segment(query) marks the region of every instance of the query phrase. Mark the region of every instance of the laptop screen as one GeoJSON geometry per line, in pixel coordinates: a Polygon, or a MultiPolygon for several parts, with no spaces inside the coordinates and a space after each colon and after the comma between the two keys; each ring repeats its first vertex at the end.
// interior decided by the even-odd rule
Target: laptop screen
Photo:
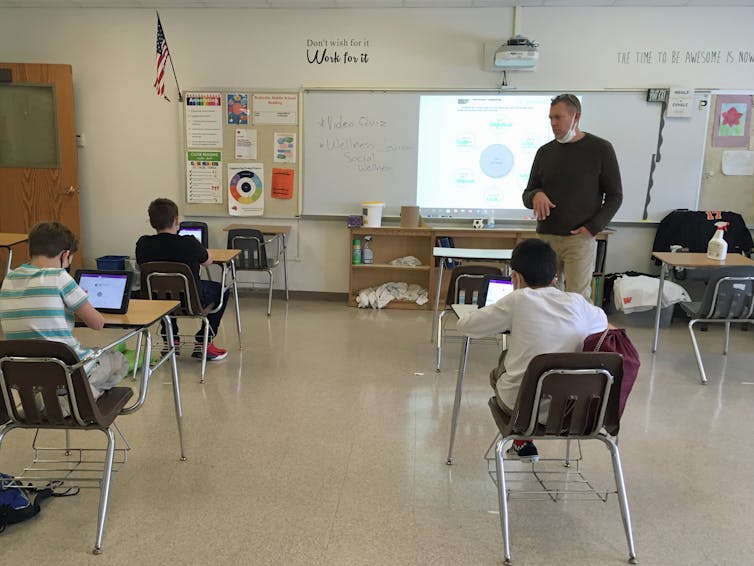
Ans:
{"type": "Polygon", "coordinates": [[[94,308],[100,310],[104,309],[113,310],[120,310],[123,302],[129,277],[129,274],[87,273],[80,273],[79,286],[88,293],[88,299],[94,308]]]}
{"type": "Polygon", "coordinates": [[[202,229],[198,227],[184,227],[179,230],[179,235],[187,235],[195,237],[200,243],[203,243],[202,238],[202,229]]]}
{"type": "Polygon", "coordinates": [[[493,304],[514,290],[512,281],[508,278],[490,278],[489,277],[485,302],[485,306],[493,304]]]}

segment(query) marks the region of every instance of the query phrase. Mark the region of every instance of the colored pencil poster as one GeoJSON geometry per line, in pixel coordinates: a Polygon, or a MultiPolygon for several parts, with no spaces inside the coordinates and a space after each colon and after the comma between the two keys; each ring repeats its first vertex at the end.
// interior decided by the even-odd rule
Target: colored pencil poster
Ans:
{"type": "Polygon", "coordinates": [[[185,107],[187,147],[192,149],[197,148],[221,149],[223,145],[222,130],[222,98],[221,93],[187,93],[185,107]]]}

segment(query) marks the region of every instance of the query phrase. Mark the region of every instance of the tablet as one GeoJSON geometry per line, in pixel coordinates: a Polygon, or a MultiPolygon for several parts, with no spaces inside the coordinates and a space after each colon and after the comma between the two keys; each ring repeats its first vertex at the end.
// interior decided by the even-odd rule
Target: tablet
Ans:
{"type": "Polygon", "coordinates": [[[131,292],[133,272],[129,271],[94,270],[78,270],[74,277],[79,286],[87,292],[89,301],[95,309],[102,313],[123,314],[127,312],[131,292]]]}
{"type": "Polygon", "coordinates": [[[187,235],[195,237],[199,242],[203,244],[202,233],[202,229],[199,227],[184,227],[179,230],[179,235],[183,236],[187,235]]]}

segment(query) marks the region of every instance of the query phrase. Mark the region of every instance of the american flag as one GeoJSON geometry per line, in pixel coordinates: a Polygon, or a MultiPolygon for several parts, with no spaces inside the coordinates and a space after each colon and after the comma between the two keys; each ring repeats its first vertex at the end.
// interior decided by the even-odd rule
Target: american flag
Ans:
{"type": "Polygon", "coordinates": [[[153,86],[156,90],[158,96],[165,96],[164,93],[165,88],[164,81],[166,63],[169,56],[168,46],[166,40],[161,24],[160,20],[158,15],[156,45],[156,52],[157,58],[156,69],[157,75],[153,86]]]}

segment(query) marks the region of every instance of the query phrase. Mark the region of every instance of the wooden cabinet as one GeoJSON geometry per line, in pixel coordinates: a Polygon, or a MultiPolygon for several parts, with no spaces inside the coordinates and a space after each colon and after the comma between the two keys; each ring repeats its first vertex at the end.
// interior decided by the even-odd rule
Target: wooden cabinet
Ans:
{"type": "MultiPolygon", "coordinates": [[[[364,236],[372,236],[371,248],[374,255],[374,264],[351,264],[349,280],[349,305],[356,306],[356,298],[360,290],[369,287],[375,287],[388,282],[417,283],[428,290],[429,302],[421,306],[411,302],[393,301],[386,306],[390,308],[419,309],[432,309],[439,275],[439,258],[434,258],[433,253],[437,238],[452,238],[455,248],[492,249],[512,249],[522,240],[536,236],[534,229],[486,229],[480,230],[457,228],[446,229],[433,227],[416,228],[383,227],[377,228],[350,228],[350,240],[360,239],[363,247],[364,236]],[[416,267],[391,265],[389,261],[409,255],[417,257],[422,264],[416,267]]],[[[603,269],[608,231],[598,234],[597,239],[606,242],[600,246],[599,261],[601,256],[601,266],[596,269],[600,276],[603,269]]],[[[440,305],[444,303],[451,270],[445,269],[440,294],[440,305]]],[[[499,263],[473,261],[477,264],[501,265],[499,263]]],[[[596,289],[601,289],[601,276],[597,281],[596,289]]]]}
{"type": "MultiPolygon", "coordinates": [[[[434,230],[426,228],[395,228],[352,228],[350,232],[351,244],[355,238],[361,240],[363,247],[364,237],[368,235],[372,236],[371,248],[374,256],[374,264],[351,264],[349,283],[349,305],[356,306],[356,298],[360,290],[369,287],[375,287],[388,282],[397,282],[416,283],[428,289],[431,277],[433,255],[432,250],[434,239],[434,230]],[[391,265],[389,261],[406,256],[414,256],[422,263],[416,267],[391,265]]],[[[420,306],[415,303],[400,301],[392,301],[387,307],[392,308],[422,309],[431,308],[431,304],[420,306]]]]}

